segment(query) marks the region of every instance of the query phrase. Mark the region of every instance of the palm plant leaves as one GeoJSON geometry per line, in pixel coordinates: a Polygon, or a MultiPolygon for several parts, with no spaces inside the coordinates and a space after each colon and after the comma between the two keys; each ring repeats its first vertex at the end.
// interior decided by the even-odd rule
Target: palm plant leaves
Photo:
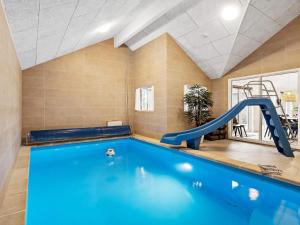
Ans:
{"type": "Polygon", "coordinates": [[[187,106],[187,111],[185,112],[185,116],[187,117],[190,122],[194,122],[196,126],[200,126],[201,124],[205,123],[211,114],[210,108],[213,106],[212,93],[207,90],[208,89],[198,84],[196,84],[191,87],[190,87],[188,92],[184,95],[183,101],[187,106]]]}

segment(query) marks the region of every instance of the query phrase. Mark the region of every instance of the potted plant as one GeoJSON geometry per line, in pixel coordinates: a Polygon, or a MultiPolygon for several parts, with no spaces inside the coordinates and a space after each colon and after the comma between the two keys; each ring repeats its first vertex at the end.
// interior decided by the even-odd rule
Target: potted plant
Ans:
{"type": "Polygon", "coordinates": [[[208,91],[206,87],[204,87],[199,84],[195,84],[189,88],[187,92],[184,96],[183,100],[187,107],[185,111],[185,115],[189,121],[189,122],[194,123],[196,127],[200,126],[205,123],[211,114],[211,107],[213,106],[212,93],[208,91]]]}

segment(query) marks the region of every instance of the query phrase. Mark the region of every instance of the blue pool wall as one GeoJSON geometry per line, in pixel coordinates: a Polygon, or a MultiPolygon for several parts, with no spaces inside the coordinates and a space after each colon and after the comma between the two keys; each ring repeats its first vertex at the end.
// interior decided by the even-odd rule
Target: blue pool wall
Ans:
{"type": "MultiPolygon", "coordinates": [[[[240,176],[246,180],[253,181],[257,181],[270,183],[273,185],[277,185],[300,192],[300,187],[296,185],[281,181],[280,180],[265,176],[224,164],[218,161],[214,161],[200,157],[175,149],[170,148],[129,137],[130,138],[124,138],[109,140],[101,140],[85,142],[61,144],[46,146],[31,147],[31,156],[30,161],[41,160],[57,160],[57,155],[61,151],[65,157],[64,151],[73,151],[76,147],[76,155],[78,155],[79,151],[83,154],[87,154],[87,150],[93,152],[95,149],[87,149],[87,147],[95,146],[99,146],[99,148],[104,154],[108,147],[112,147],[117,144],[126,144],[132,147],[136,142],[143,146],[143,154],[147,154],[150,158],[170,167],[174,167],[175,164],[187,162],[193,165],[193,170],[185,174],[185,176],[195,177],[195,175],[206,174],[202,167],[203,164],[209,167],[213,167],[214,171],[220,172],[224,170],[232,175],[240,176]],[[44,154],[35,154],[42,150],[44,154]],[[44,150],[50,150],[45,154],[44,150]],[[170,162],[170,157],[172,157],[172,161],[170,162]],[[247,175],[247,179],[243,177],[247,175]],[[200,163],[201,166],[196,165],[200,163]]],[[[221,179],[219,175],[215,180],[221,179]]]]}

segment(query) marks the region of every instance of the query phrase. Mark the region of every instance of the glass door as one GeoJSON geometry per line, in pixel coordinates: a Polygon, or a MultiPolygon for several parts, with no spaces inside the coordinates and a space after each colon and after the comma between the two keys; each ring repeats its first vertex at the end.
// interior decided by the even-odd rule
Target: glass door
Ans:
{"type": "MultiPolygon", "coordinates": [[[[290,139],[294,139],[294,143],[298,143],[298,100],[297,102],[298,96],[298,72],[292,72],[290,73],[276,74],[272,75],[262,76],[262,81],[271,81],[274,86],[276,91],[279,98],[277,99],[275,96],[271,97],[273,103],[276,107],[277,112],[281,121],[282,121],[282,125],[286,130],[290,139]]],[[[262,119],[262,131],[263,133],[262,140],[266,142],[271,142],[272,140],[264,119],[262,119]]]]}
{"type": "MultiPolygon", "coordinates": [[[[269,91],[268,95],[272,95],[271,99],[276,109],[283,126],[287,133],[293,147],[299,147],[298,128],[299,119],[298,106],[300,101],[298,97],[300,92],[299,87],[300,83],[299,78],[300,69],[295,71],[269,74],[265,74],[254,76],[250,78],[249,77],[232,79],[229,82],[230,99],[229,108],[233,107],[240,102],[246,99],[245,93],[245,88],[250,88],[243,86],[250,81],[262,81],[266,86],[256,85],[251,86],[251,92],[255,95],[261,95],[263,96],[267,94],[267,90],[275,89],[276,92],[269,91]]],[[[243,110],[230,122],[229,131],[229,138],[255,142],[269,144],[274,144],[260,109],[258,106],[250,106],[252,107],[247,107],[243,110]]]]}
{"type": "MultiPolygon", "coordinates": [[[[243,110],[232,120],[231,125],[231,137],[233,138],[242,139],[259,140],[261,135],[260,130],[259,123],[256,122],[260,120],[260,111],[259,107],[255,106],[248,106],[243,110]]],[[[233,80],[231,84],[231,108],[240,102],[246,99],[246,96],[244,91],[245,89],[244,85],[251,81],[259,81],[259,78],[250,78],[252,79],[247,79],[233,80]]],[[[255,93],[260,91],[258,85],[256,90],[251,91],[255,93]]]]}

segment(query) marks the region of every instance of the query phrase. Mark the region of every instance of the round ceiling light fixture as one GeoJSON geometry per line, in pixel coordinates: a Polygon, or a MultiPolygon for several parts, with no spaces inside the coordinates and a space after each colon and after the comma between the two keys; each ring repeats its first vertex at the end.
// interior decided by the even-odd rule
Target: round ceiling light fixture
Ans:
{"type": "Polygon", "coordinates": [[[108,32],[111,28],[112,27],[112,23],[105,23],[107,24],[103,24],[97,28],[96,27],[95,33],[104,33],[108,32]]]}
{"type": "Polygon", "coordinates": [[[227,5],[229,6],[225,6],[222,10],[221,15],[224,20],[230,21],[235,19],[239,16],[240,12],[240,8],[236,5],[227,5]]]}

